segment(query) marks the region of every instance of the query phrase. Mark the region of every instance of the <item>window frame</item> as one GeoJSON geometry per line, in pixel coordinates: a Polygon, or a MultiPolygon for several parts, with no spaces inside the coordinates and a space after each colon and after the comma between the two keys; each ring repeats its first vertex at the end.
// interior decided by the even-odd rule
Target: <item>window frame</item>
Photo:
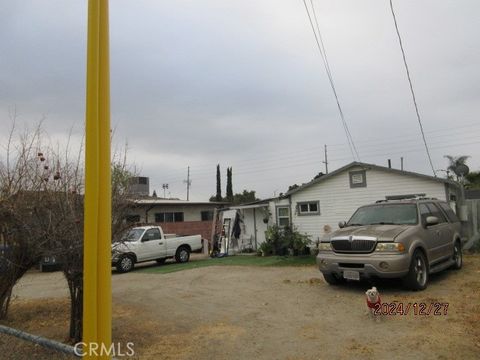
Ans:
{"type": "Polygon", "coordinates": [[[433,216],[437,217],[439,221],[438,224],[448,223],[449,222],[447,216],[444,214],[442,209],[436,204],[432,202],[429,202],[425,204],[427,205],[427,206],[430,210],[433,216]],[[436,210],[437,211],[432,211],[432,210],[436,210]]]}
{"type": "Polygon", "coordinates": [[[367,187],[366,172],[366,170],[357,170],[355,171],[350,171],[349,174],[349,178],[350,188],[362,188],[367,187]],[[353,176],[355,176],[356,175],[361,175],[362,177],[362,182],[360,183],[354,183],[353,180],[353,176]]]}
{"type": "Polygon", "coordinates": [[[149,230],[148,228],[142,236],[141,242],[145,242],[157,240],[161,240],[162,238],[162,236],[160,230],[156,228],[150,228],[149,230]],[[158,238],[145,238],[149,232],[153,232],[158,233],[158,238]]]}
{"type": "Polygon", "coordinates": [[[184,212],[180,212],[171,211],[167,212],[158,212],[154,214],[156,223],[173,223],[184,222],[184,212]],[[176,220],[176,217],[180,215],[178,214],[181,214],[181,220],[176,220]],[[167,219],[167,215],[168,217],[168,222],[167,219]]]}
{"type": "Polygon", "coordinates": [[[289,205],[277,205],[276,208],[276,214],[277,226],[282,227],[291,226],[291,210],[289,205]],[[288,215],[286,216],[281,216],[279,215],[280,209],[284,209],[284,208],[288,210],[288,215]],[[288,224],[286,225],[281,225],[280,223],[280,219],[288,219],[288,224]]]}
{"type": "Polygon", "coordinates": [[[300,216],[310,216],[321,215],[320,208],[320,201],[318,200],[315,200],[311,201],[307,201],[297,202],[297,215],[300,216]],[[315,204],[317,206],[317,210],[316,211],[312,211],[310,210],[310,206],[311,204],[315,204]],[[301,206],[306,204],[308,208],[307,212],[305,212],[301,211],[301,206]]]}
{"type": "Polygon", "coordinates": [[[441,209],[442,209],[448,220],[448,222],[453,223],[460,222],[459,218],[458,217],[453,210],[448,204],[444,202],[439,202],[441,203],[437,203],[441,209]]]}
{"type": "Polygon", "coordinates": [[[201,222],[202,221],[213,221],[213,219],[214,211],[212,210],[202,210],[204,211],[200,211],[201,222]],[[204,216],[205,215],[207,216],[204,216]]]}

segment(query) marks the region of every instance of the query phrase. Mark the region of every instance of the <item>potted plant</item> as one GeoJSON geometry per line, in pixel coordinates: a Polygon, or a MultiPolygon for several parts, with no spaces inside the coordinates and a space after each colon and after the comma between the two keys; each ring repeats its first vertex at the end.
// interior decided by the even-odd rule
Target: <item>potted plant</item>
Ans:
{"type": "Polygon", "coordinates": [[[268,207],[263,210],[263,222],[266,224],[268,224],[269,220],[271,216],[271,213],[268,207]]]}

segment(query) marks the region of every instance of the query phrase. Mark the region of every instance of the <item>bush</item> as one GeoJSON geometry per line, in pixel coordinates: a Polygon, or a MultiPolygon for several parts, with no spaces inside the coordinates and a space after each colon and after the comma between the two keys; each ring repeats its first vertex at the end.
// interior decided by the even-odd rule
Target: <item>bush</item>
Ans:
{"type": "Polygon", "coordinates": [[[274,254],[274,248],[272,244],[266,241],[260,245],[260,253],[266,256],[269,256],[274,254]]]}
{"type": "Polygon", "coordinates": [[[260,246],[260,250],[266,255],[278,255],[283,256],[291,253],[294,255],[301,255],[308,254],[309,251],[308,246],[310,240],[308,235],[299,233],[296,228],[287,226],[283,228],[281,228],[275,224],[267,229],[266,234],[266,241],[260,246]]]}

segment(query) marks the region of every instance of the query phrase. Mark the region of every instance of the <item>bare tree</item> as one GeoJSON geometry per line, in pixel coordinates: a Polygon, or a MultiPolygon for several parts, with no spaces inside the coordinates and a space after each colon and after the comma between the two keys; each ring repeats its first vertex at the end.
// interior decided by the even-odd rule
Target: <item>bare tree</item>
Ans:
{"type": "MultiPolygon", "coordinates": [[[[0,273],[0,315],[6,316],[13,286],[43,255],[54,256],[59,263],[68,285],[70,296],[70,323],[69,338],[76,342],[81,342],[83,309],[83,193],[84,185],[83,152],[81,147],[75,157],[71,156],[68,142],[63,153],[40,144],[40,127],[33,136],[23,136],[14,147],[16,157],[12,160],[13,129],[10,135],[10,139],[6,149],[5,162],[0,164],[0,190],[2,195],[0,203],[2,237],[6,243],[5,249],[6,271],[0,273]]],[[[115,240],[126,227],[124,219],[129,205],[127,198],[129,182],[132,173],[127,169],[126,150],[121,154],[115,153],[112,160],[112,236],[115,240]]]]}
{"type": "Polygon", "coordinates": [[[44,199],[40,191],[43,186],[41,163],[37,160],[43,156],[38,150],[40,134],[40,126],[32,131],[26,131],[18,136],[19,140],[15,141],[15,124],[13,124],[5,145],[3,148],[4,152],[0,158],[0,236],[2,248],[2,255],[0,259],[0,319],[7,316],[13,286],[28,270],[38,262],[47,239],[43,231],[42,225],[35,214],[42,211],[38,206],[44,199]]]}

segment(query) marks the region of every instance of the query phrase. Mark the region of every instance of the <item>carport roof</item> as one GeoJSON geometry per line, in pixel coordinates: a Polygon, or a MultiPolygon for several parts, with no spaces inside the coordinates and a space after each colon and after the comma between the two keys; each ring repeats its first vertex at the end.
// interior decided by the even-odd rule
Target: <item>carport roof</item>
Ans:
{"type": "Polygon", "coordinates": [[[148,199],[132,199],[131,201],[139,205],[182,205],[186,206],[191,205],[200,205],[221,206],[226,206],[230,203],[222,202],[196,201],[176,200],[164,199],[150,198],[148,199]]]}

